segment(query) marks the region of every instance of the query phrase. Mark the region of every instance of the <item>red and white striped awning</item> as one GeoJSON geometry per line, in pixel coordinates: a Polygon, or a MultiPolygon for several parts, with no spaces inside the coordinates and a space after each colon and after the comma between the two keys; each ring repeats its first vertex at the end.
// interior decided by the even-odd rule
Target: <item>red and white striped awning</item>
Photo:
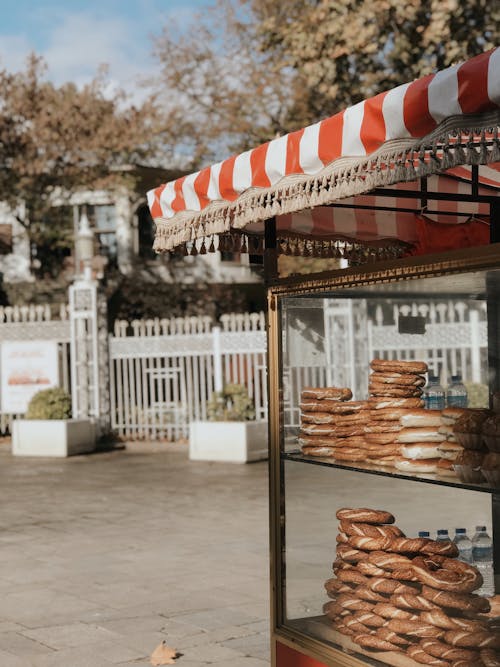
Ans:
{"type": "MultiPolygon", "coordinates": [[[[457,193],[464,187],[469,194],[470,165],[480,165],[480,184],[489,194],[498,192],[500,151],[498,131],[500,123],[500,47],[468,61],[381,94],[348,108],[334,116],[159,187],[148,193],[149,206],[157,227],[154,249],[161,251],[171,250],[184,243],[233,230],[262,233],[264,220],[276,216],[280,234],[366,241],[390,238],[412,243],[414,239],[415,214],[395,213],[324,207],[341,199],[343,203],[384,205],[372,195],[365,194],[378,187],[404,183],[404,188],[419,187],[416,178],[439,173],[429,189],[457,193]]],[[[444,216],[456,205],[457,212],[481,217],[489,214],[480,205],[441,201],[434,206],[436,222],[463,222],[464,217],[444,216]]]]}

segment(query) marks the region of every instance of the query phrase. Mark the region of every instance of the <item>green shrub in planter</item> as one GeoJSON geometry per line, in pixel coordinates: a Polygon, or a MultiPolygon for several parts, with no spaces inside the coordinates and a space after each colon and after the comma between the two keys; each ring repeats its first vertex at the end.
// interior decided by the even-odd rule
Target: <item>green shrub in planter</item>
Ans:
{"type": "Polygon", "coordinates": [[[29,403],[25,417],[26,419],[51,420],[71,419],[71,397],[63,388],[52,388],[37,392],[32,398],[29,403]]]}
{"type": "Polygon", "coordinates": [[[227,384],[221,392],[213,392],[212,396],[207,405],[207,413],[209,421],[249,421],[255,419],[255,413],[253,401],[248,395],[246,387],[240,384],[227,384]]]}

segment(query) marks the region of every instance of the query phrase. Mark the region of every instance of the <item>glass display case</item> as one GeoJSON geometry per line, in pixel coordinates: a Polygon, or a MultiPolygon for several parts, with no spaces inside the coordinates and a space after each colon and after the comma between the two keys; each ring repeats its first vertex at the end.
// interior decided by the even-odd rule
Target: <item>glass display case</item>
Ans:
{"type": "Polygon", "coordinates": [[[492,246],[474,253],[462,251],[424,259],[401,260],[362,269],[346,269],[317,279],[295,280],[269,288],[269,349],[271,440],[271,523],[274,665],[291,667],[309,665],[335,667],[373,665],[459,667],[500,665],[500,597],[495,596],[495,584],[500,593],[500,528],[498,522],[500,491],[499,337],[500,290],[500,251],[492,246]]]}

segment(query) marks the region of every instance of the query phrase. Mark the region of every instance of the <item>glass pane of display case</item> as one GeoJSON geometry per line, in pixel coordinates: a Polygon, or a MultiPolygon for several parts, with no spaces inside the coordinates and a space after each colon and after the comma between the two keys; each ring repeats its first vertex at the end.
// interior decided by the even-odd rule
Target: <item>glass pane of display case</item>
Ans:
{"type": "Polygon", "coordinates": [[[281,553],[278,625],[339,648],[354,661],[341,664],[442,665],[499,665],[500,655],[500,602],[495,595],[495,569],[499,570],[497,524],[500,487],[500,414],[495,413],[498,387],[498,326],[500,271],[492,270],[365,285],[306,291],[279,296],[280,362],[281,553]]]}

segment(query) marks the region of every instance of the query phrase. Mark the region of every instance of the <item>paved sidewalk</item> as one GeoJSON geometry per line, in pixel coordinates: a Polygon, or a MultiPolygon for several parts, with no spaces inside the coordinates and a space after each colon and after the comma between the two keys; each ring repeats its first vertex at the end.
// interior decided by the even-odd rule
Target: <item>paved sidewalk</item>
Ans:
{"type": "Polygon", "coordinates": [[[163,640],[183,654],[176,662],[181,667],[208,665],[232,667],[265,667],[268,663],[268,591],[267,464],[233,465],[188,462],[186,446],[170,445],[163,453],[139,453],[140,444],[133,449],[62,460],[13,459],[5,446],[0,446],[0,667],[107,667],[111,665],[148,665],[151,651],[163,640]]]}

